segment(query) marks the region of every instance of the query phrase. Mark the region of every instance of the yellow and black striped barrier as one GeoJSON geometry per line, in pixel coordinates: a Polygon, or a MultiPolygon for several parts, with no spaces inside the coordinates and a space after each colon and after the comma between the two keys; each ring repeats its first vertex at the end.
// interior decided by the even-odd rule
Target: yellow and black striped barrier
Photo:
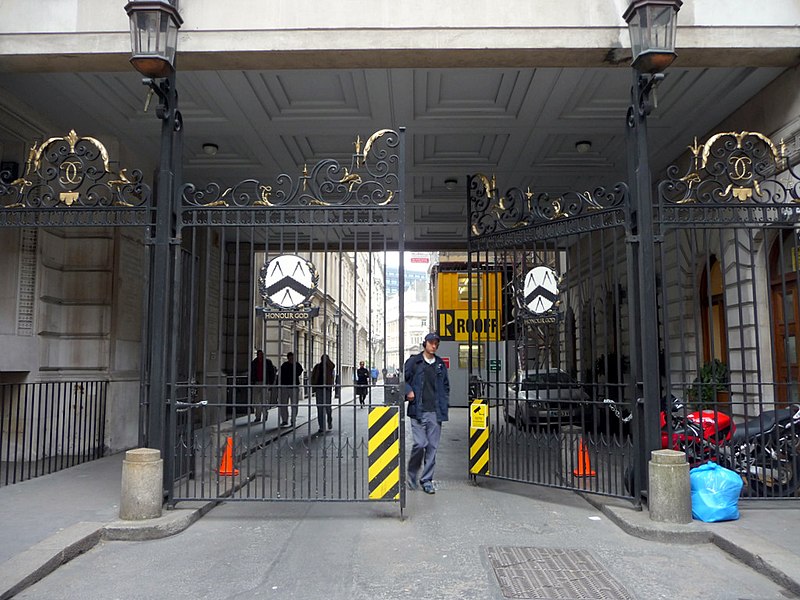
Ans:
{"type": "Polygon", "coordinates": [[[370,409],[368,418],[369,496],[370,500],[400,500],[400,473],[399,406],[379,406],[370,409]]]}
{"type": "Polygon", "coordinates": [[[470,411],[469,473],[477,475],[487,475],[489,472],[488,468],[489,460],[489,412],[488,405],[485,400],[479,399],[474,399],[471,404],[470,411]]]}

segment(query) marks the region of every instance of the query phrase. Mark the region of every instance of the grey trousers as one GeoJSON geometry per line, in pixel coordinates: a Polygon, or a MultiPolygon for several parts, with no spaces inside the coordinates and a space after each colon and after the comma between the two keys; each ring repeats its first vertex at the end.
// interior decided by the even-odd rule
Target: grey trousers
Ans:
{"type": "Polygon", "coordinates": [[[423,412],[420,419],[411,419],[411,424],[413,443],[409,459],[407,471],[407,478],[411,481],[427,482],[433,479],[437,451],[441,435],[441,424],[437,419],[436,412],[423,412]]]}

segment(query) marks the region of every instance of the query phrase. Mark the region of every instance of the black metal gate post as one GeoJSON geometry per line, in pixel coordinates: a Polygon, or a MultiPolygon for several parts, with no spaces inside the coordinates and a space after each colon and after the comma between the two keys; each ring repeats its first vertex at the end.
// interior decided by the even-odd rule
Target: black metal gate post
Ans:
{"type": "Polygon", "coordinates": [[[663,74],[643,75],[634,68],[631,101],[627,116],[627,139],[629,150],[629,179],[632,189],[631,198],[634,220],[632,242],[635,250],[637,275],[632,283],[636,288],[636,293],[632,294],[631,303],[638,303],[638,309],[632,312],[639,318],[632,328],[634,337],[638,332],[638,339],[632,339],[632,347],[639,349],[631,355],[638,358],[632,362],[634,381],[637,387],[635,399],[643,402],[643,419],[640,423],[639,459],[636,463],[636,490],[642,490],[647,477],[646,468],[650,452],[660,448],[660,427],[659,422],[660,400],[659,346],[657,312],[652,192],[647,139],[647,117],[654,107],[654,102],[651,98],[657,84],[664,78],[663,74]]]}
{"type": "MultiPolygon", "coordinates": [[[[171,379],[173,359],[172,344],[174,336],[169,334],[176,321],[170,318],[173,306],[174,276],[176,265],[175,250],[176,200],[176,159],[180,161],[180,138],[182,131],[182,120],[179,112],[174,73],[157,83],[153,79],[144,81],[161,100],[155,114],[162,120],[160,162],[156,177],[155,233],[151,239],[153,245],[150,286],[150,315],[148,337],[147,429],[144,439],[148,447],[160,449],[165,457],[169,450],[166,438],[166,408],[169,395],[168,384],[171,379]]],[[[165,460],[164,485],[172,481],[172,461],[165,460]]]]}

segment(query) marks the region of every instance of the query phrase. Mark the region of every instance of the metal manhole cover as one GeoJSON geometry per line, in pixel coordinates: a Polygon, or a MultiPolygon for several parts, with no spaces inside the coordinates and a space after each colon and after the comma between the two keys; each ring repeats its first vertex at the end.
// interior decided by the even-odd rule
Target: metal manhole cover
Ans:
{"type": "Polygon", "coordinates": [[[571,549],[495,546],[487,547],[487,554],[504,597],[522,599],[563,600],[605,599],[612,600],[632,600],[631,596],[621,584],[614,579],[588,551],[571,549]]]}

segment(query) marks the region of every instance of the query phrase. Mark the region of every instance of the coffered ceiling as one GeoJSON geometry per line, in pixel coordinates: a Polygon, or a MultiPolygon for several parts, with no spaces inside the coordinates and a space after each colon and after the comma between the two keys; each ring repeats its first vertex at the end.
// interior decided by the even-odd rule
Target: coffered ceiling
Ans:
{"type": "MultiPolygon", "coordinates": [[[[536,193],[588,189],[626,179],[625,121],[631,77],[629,68],[551,68],[523,69],[395,69],[178,72],[178,87],[185,128],[184,179],[199,185],[214,180],[226,186],[247,178],[268,180],[279,173],[299,174],[304,166],[323,158],[337,158],[348,164],[357,134],[363,140],[377,129],[407,127],[407,248],[460,249],[466,244],[465,180],[469,172],[496,174],[499,187],[528,186],[536,193]],[[211,157],[202,150],[204,142],[218,145],[218,153],[211,157]],[[591,147],[583,154],[576,150],[577,141],[590,141],[591,147]],[[445,186],[445,179],[457,179],[455,190],[445,186]]],[[[160,125],[153,112],[143,113],[145,90],[135,72],[109,73],[5,73],[0,81],[0,138],[8,161],[8,149],[37,136],[63,135],[72,128],[82,135],[116,138],[137,165],[151,170],[158,154],[160,125]]],[[[655,171],[663,170],[697,136],[701,138],[782,72],[781,68],[672,68],[658,92],[659,105],[650,120],[651,163],[655,171]]]]}

